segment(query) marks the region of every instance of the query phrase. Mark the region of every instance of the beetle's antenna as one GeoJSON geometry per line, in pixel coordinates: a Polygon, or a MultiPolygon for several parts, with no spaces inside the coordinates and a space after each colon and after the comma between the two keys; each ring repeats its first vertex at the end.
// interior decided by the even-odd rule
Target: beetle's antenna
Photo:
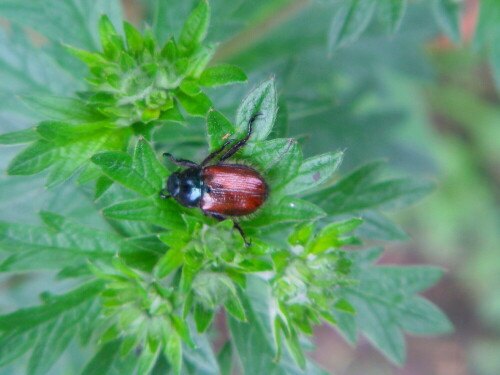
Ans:
{"type": "Polygon", "coordinates": [[[189,160],[183,159],[176,159],[172,154],[168,153],[163,153],[163,156],[169,158],[171,162],[177,165],[185,167],[198,167],[198,164],[195,163],[189,160]]]}

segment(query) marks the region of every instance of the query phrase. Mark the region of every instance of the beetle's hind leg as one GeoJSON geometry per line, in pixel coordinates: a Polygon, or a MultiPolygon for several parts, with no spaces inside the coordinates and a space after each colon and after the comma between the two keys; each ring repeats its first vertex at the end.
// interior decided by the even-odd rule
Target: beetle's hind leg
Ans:
{"type": "Polygon", "coordinates": [[[177,165],[185,167],[198,167],[198,164],[195,163],[189,160],[183,159],[176,159],[172,154],[168,153],[163,153],[163,156],[169,158],[171,162],[177,165]]]}
{"type": "Polygon", "coordinates": [[[247,241],[246,236],[243,230],[239,224],[240,223],[236,223],[238,222],[233,221],[233,228],[237,230],[240,234],[244,241],[245,247],[249,247],[251,245],[251,241],[247,241]]]}
{"type": "MultiPolygon", "coordinates": [[[[238,222],[233,221],[233,228],[237,230],[240,234],[243,240],[246,247],[249,247],[251,244],[251,242],[247,241],[245,234],[238,222]]],[[[204,214],[208,216],[212,217],[219,221],[222,221],[228,219],[225,216],[217,213],[214,213],[203,211],[204,214]]]]}
{"type": "Polygon", "coordinates": [[[244,138],[233,145],[230,148],[221,158],[220,161],[221,162],[229,158],[233,155],[243,147],[245,146],[251,135],[253,130],[253,123],[255,122],[256,118],[262,115],[263,114],[259,113],[252,116],[252,117],[249,121],[248,126],[248,130],[247,134],[244,138]]]}

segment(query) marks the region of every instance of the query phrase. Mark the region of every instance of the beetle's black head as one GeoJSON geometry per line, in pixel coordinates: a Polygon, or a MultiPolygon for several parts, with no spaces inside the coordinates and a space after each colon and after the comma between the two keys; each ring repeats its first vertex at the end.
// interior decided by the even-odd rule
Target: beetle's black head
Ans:
{"type": "Polygon", "coordinates": [[[192,208],[197,206],[201,198],[202,192],[202,187],[201,168],[189,168],[181,172],[177,172],[170,175],[167,181],[167,192],[183,206],[192,208]]]}
{"type": "Polygon", "coordinates": [[[179,183],[179,179],[180,173],[177,172],[172,174],[168,177],[167,184],[167,190],[170,195],[175,198],[179,195],[179,189],[180,191],[179,183]]]}

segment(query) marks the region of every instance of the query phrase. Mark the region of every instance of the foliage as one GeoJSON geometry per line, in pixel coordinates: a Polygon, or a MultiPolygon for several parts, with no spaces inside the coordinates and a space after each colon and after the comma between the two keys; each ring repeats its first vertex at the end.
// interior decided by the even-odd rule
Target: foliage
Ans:
{"type": "Polygon", "coordinates": [[[54,187],[67,179],[79,169],[85,167],[79,179],[82,183],[94,179],[99,174],[88,163],[88,156],[104,150],[125,150],[132,133],[149,136],[151,129],[171,121],[185,121],[178,107],[180,103],[190,115],[205,116],[212,102],[200,89],[200,85],[209,87],[247,80],[245,74],[235,66],[223,65],[205,68],[213,53],[214,46],[202,46],[208,26],[210,12],[209,3],[202,1],[188,18],[180,34],[178,43],[173,38],[159,48],[151,31],[147,31],[143,37],[131,24],[124,22],[124,37],[118,34],[114,26],[106,15],[101,16],[98,26],[102,52],[91,52],[66,45],[68,51],[87,65],[91,75],[86,79],[90,86],[88,90],[79,92],[79,99],[48,96],[25,97],[25,103],[49,120],[41,122],[34,128],[35,132],[18,132],[2,137],[1,143],[26,143],[37,139],[14,159],[7,170],[10,175],[30,175],[51,167],[52,173],[48,174],[46,187],[54,187]]]}
{"type": "MultiPolygon", "coordinates": [[[[76,287],[59,295],[42,294],[42,304],[0,316],[0,364],[4,366],[31,351],[27,374],[49,373],[74,336],[95,351],[81,374],[230,374],[239,362],[245,374],[324,374],[304,354],[304,335],[313,335],[313,326],[325,322],[333,325],[353,344],[360,330],[387,358],[401,365],[405,351],[402,331],[420,334],[447,333],[452,327],[440,310],[416,294],[437,282],[443,272],[429,267],[385,267],[372,265],[380,255],[381,249],[363,249],[365,239],[404,240],[407,234],[382,213],[414,203],[435,188],[432,182],[414,178],[394,178],[383,175],[381,162],[367,164],[340,178],[337,173],[346,152],[334,151],[330,141],[324,153],[304,156],[300,142],[287,137],[305,118],[331,110],[331,98],[321,90],[310,96],[304,85],[312,70],[305,70],[300,82],[285,68],[291,61],[276,63],[276,80],[265,72],[281,52],[278,47],[287,30],[273,40],[253,41],[241,52],[229,42],[217,51],[211,33],[222,40],[235,35],[226,31],[225,22],[238,19],[244,37],[243,19],[250,19],[257,28],[277,14],[290,12],[289,4],[275,0],[248,10],[241,4],[232,9],[223,1],[178,2],[167,10],[162,2],[148,1],[151,27],[141,32],[129,23],[121,24],[119,7],[99,1],[92,6],[81,0],[44,3],[29,1],[22,7],[9,0],[0,0],[0,13],[13,22],[15,34],[21,32],[17,25],[25,23],[49,39],[49,47],[36,49],[25,39],[18,43],[5,34],[5,50],[17,46],[19,56],[39,55],[49,63],[38,71],[19,68],[0,55],[0,63],[13,68],[4,74],[11,80],[2,85],[2,94],[35,92],[21,99],[32,112],[23,115],[18,102],[10,110],[39,123],[31,129],[16,129],[0,136],[0,143],[7,145],[30,144],[15,155],[7,168],[7,183],[16,179],[15,175],[36,175],[49,168],[45,184],[60,202],[39,213],[43,226],[5,221],[0,223],[1,272],[22,273],[35,270],[56,270],[58,280],[72,281],[76,287]],[[157,150],[167,145],[183,154],[199,156],[207,143],[211,153],[227,140],[236,141],[245,136],[249,119],[258,114],[248,145],[235,155],[233,161],[250,165],[261,173],[272,191],[263,208],[254,215],[242,219],[241,224],[253,244],[247,248],[229,220],[218,222],[159,195],[173,167],[159,160],[157,150]],[[217,356],[210,345],[209,331],[216,315],[222,308],[227,314],[231,339],[217,356]],[[94,214],[92,227],[61,214],[77,193],[93,202],[82,209],[94,214]],[[73,21],[83,32],[71,32],[63,38],[64,46],[54,43],[64,25],[73,21]],[[233,63],[247,67],[253,75],[254,88],[227,84],[247,81],[247,75],[233,63]],[[88,67],[86,83],[77,78],[83,67],[67,57],[69,52],[88,67]],[[64,13],[63,21],[45,22],[53,14],[64,13]],[[210,8],[217,12],[209,30],[210,8]],[[258,48],[269,52],[247,56],[258,48]],[[60,80],[54,78],[61,69],[66,72],[60,80]],[[280,86],[290,87],[277,97],[280,86]],[[97,210],[102,216],[96,230],[97,210]],[[183,25],[179,24],[180,15],[187,16],[183,25]],[[66,186],[71,194],[58,194],[66,186]],[[163,17],[176,18],[169,24],[163,17]]],[[[386,1],[376,5],[357,0],[312,6],[311,14],[332,23],[329,30],[320,22],[308,31],[313,41],[321,33],[325,48],[335,52],[362,37],[377,9],[385,28],[397,32],[407,1],[386,1]]],[[[453,9],[446,0],[438,5],[438,13],[445,16],[445,29],[454,35],[453,9]]],[[[362,100],[355,88],[343,93],[351,104],[344,110],[348,118],[362,100]]],[[[297,53],[308,57],[308,43],[301,43],[297,53]]]]}

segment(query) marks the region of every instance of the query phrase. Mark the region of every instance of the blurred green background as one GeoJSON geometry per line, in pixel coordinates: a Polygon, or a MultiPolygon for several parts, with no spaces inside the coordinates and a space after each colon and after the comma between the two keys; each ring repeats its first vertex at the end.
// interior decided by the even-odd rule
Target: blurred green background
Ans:
{"type": "MultiPolygon", "coordinates": [[[[479,1],[465,1],[462,8],[459,40],[451,40],[442,33],[449,25],[429,1],[409,2],[400,29],[391,36],[385,30],[382,13],[373,19],[363,33],[353,30],[351,40],[339,49],[331,49],[332,21],[338,1],[277,1],[213,0],[212,4],[212,23],[209,40],[221,43],[215,60],[234,62],[250,74],[250,85],[238,85],[212,91],[215,107],[229,115],[234,114],[233,97],[242,97],[249,87],[270,76],[276,76],[280,96],[279,131],[299,139],[308,155],[339,149],[345,151],[344,173],[373,159],[387,159],[389,174],[429,177],[438,182],[438,190],[416,206],[397,214],[396,219],[404,230],[393,228],[399,241],[390,242],[383,261],[392,264],[432,264],[446,268],[447,276],[426,295],[446,312],[456,327],[455,334],[436,338],[408,338],[408,359],[403,369],[392,366],[363,340],[358,348],[350,348],[332,328],[318,326],[315,337],[317,348],[311,355],[332,374],[347,375],[367,374],[490,375],[500,374],[500,153],[500,103],[484,46],[474,37],[477,32],[487,39],[489,31],[478,25],[479,1]]],[[[0,1],[0,118],[1,133],[29,127],[38,119],[26,110],[17,96],[39,92],[70,95],[84,83],[81,76],[71,76],[61,68],[76,63],[61,51],[60,46],[39,36],[40,27],[50,28],[51,17],[58,19],[68,14],[37,14],[38,1],[0,1]]],[[[93,226],[101,225],[99,216],[81,188],[75,192],[71,182],[48,192],[42,190],[42,177],[6,177],[3,172],[0,181],[0,220],[36,223],[36,211],[45,208],[74,217],[93,226]]],[[[137,25],[147,22],[164,41],[171,32],[177,32],[193,1],[128,0],[123,2],[125,17],[137,25]],[[156,6],[166,18],[158,20],[151,17],[156,6]]],[[[38,294],[47,288],[54,292],[68,288],[67,284],[53,282],[53,276],[45,273],[20,277],[0,276],[0,312],[6,313],[15,307],[32,304],[38,294]]],[[[193,121],[189,141],[169,129],[156,132],[156,141],[182,153],[198,152],[204,141],[203,128],[193,121]]],[[[91,27],[99,12],[110,12],[115,21],[120,17],[121,9],[119,2],[96,1],[84,24],[91,27]]],[[[81,366],[81,352],[72,349],[53,371],[59,374],[81,366]]],[[[78,28],[70,23],[67,34],[54,34],[54,39],[81,46],[86,43],[78,28]]],[[[0,149],[0,169],[2,173],[17,147],[0,149]]],[[[16,364],[0,371],[1,375],[21,373],[16,364]]]]}

